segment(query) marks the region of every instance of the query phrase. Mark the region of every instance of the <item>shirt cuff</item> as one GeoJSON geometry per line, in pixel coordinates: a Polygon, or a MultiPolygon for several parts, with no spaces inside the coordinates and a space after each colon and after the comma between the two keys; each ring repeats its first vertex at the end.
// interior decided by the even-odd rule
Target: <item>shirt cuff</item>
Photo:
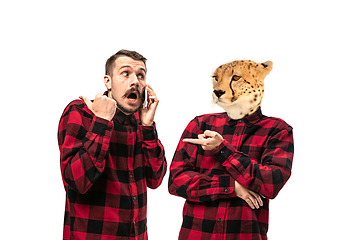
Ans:
{"type": "Polygon", "coordinates": [[[235,181],[232,177],[228,176],[223,176],[223,175],[219,177],[219,180],[220,194],[226,195],[224,196],[228,198],[230,197],[234,197],[236,196],[234,190],[235,181]]]}
{"type": "Polygon", "coordinates": [[[140,124],[139,127],[141,130],[142,135],[141,138],[144,141],[150,141],[158,139],[158,135],[156,129],[156,124],[154,123],[153,125],[149,126],[145,126],[140,124]]]}
{"type": "Polygon", "coordinates": [[[90,128],[92,133],[103,136],[111,137],[111,132],[113,129],[113,122],[96,116],[94,116],[90,128]]]}
{"type": "Polygon", "coordinates": [[[213,150],[212,151],[212,152],[217,160],[223,165],[236,150],[236,148],[230,144],[230,143],[225,140],[223,140],[223,141],[218,147],[213,150]]]}

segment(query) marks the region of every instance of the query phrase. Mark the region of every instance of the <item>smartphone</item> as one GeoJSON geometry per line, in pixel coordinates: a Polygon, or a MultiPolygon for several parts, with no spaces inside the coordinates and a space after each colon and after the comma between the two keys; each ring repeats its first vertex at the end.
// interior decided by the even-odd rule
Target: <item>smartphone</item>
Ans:
{"type": "Polygon", "coordinates": [[[143,108],[146,108],[148,104],[148,97],[146,88],[148,87],[145,87],[144,93],[144,97],[143,108]]]}

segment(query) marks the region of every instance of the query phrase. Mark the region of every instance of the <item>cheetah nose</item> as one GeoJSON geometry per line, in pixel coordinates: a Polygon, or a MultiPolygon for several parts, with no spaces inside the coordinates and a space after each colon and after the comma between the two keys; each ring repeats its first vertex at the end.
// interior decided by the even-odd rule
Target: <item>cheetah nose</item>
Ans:
{"type": "Polygon", "coordinates": [[[215,94],[218,98],[224,94],[225,94],[225,91],[219,90],[215,90],[214,92],[215,94]]]}

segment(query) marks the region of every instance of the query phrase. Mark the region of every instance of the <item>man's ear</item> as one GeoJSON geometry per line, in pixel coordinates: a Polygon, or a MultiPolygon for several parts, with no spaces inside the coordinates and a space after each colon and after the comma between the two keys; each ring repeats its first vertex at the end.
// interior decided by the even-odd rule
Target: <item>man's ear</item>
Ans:
{"type": "Polygon", "coordinates": [[[104,78],[104,83],[108,91],[110,91],[112,87],[111,81],[112,81],[110,76],[109,75],[105,75],[104,78]]]}

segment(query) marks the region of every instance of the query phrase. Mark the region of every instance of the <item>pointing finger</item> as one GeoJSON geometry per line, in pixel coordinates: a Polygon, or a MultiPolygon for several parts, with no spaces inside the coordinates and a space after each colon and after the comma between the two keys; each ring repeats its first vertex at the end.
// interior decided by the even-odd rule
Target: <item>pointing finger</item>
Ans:
{"type": "Polygon", "coordinates": [[[184,142],[195,144],[200,144],[201,145],[205,143],[205,139],[195,139],[185,138],[187,139],[183,139],[183,143],[184,142]]]}

